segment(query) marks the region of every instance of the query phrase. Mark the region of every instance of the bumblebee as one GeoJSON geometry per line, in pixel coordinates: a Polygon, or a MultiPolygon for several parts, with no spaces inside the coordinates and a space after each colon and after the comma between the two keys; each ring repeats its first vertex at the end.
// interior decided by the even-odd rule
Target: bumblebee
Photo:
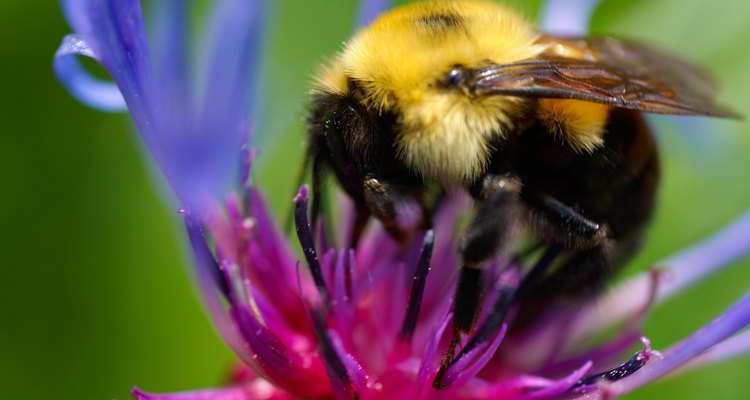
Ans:
{"type": "Polygon", "coordinates": [[[455,1],[414,4],[391,10],[354,35],[337,57],[318,74],[312,94],[307,153],[313,176],[313,221],[320,210],[320,180],[331,172],[355,203],[357,215],[352,240],[354,244],[371,216],[380,221],[393,238],[406,243],[414,229],[400,225],[399,204],[416,203],[422,211],[422,227],[429,227],[431,214],[442,194],[465,188],[472,196],[475,209],[458,249],[462,260],[453,305],[454,342],[446,359],[449,364],[460,335],[474,331],[482,300],[483,266],[503,253],[511,231],[520,226],[530,231],[537,248],[546,248],[507,302],[491,312],[501,322],[510,303],[521,307],[517,319],[532,320],[544,302],[563,300],[572,301],[596,295],[638,247],[652,212],[660,174],[657,146],[642,113],[730,117],[735,115],[715,102],[717,87],[706,74],[680,59],[644,45],[607,37],[557,37],[539,33],[521,17],[501,5],[483,2],[455,1]]]}

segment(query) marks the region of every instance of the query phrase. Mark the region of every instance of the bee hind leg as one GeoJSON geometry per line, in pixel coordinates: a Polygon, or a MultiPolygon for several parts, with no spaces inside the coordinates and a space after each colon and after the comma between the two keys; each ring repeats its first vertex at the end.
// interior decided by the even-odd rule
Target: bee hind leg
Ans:
{"type": "Polygon", "coordinates": [[[462,265],[456,290],[453,307],[453,328],[459,332],[470,332],[475,325],[481,304],[483,280],[482,265],[486,262],[493,260],[497,255],[505,241],[506,236],[519,214],[521,205],[519,199],[521,187],[520,182],[513,177],[496,175],[491,174],[484,178],[474,194],[477,201],[477,207],[475,215],[464,235],[460,247],[462,265]]]}
{"type": "MultiPolygon", "coordinates": [[[[453,337],[433,383],[434,388],[444,389],[443,377],[448,368],[462,355],[463,351],[454,359],[456,348],[460,343],[461,334],[471,332],[475,327],[481,306],[483,294],[483,264],[494,259],[503,246],[506,237],[519,214],[521,205],[520,198],[521,183],[511,176],[504,176],[489,174],[479,184],[472,188],[472,193],[476,200],[477,208],[474,216],[462,239],[460,247],[462,262],[453,303],[453,337]]],[[[484,327],[486,331],[476,334],[484,338],[502,322],[507,306],[500,303],[509,302],[512,298],[512,292],[499,297],[492,315],[494,322],[484,327]]],[[[471,343],[466,346],[472,347],[471,343]]]]}
{"type": "Polygon", "coordinates": [[[524,325],[538,315],[551,302],[574,305],[601,292],[609,278],[616,272],[616,264],[613,260],[615,242],[607,225],[594,222],[572,208],[567,206],[550,196],[537,193],[523,196],[531,215],[530,222],[544,242],[566,249],[565,259],[549,273],[519,288],[518,299],[521,309],[517,321],[519,325],[524,325]]]}

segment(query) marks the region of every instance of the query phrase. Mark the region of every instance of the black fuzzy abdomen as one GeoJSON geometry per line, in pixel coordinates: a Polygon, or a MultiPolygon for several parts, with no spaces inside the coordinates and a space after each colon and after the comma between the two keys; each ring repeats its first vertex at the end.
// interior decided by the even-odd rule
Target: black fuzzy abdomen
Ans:
{"type": "Polygon", "coordinates": [[[540,192],[553,196],[595,222],[608,224],[613,238],[623,245],[636,241],[651,216],[659,178],[659,162],[655,141],[641,114],[631,110],[613,109],[605,131],[604,145],[592,153],[576,152],[573,148],[551,134],[540,124],[534,124],[526,131],[517,135],[504,146],[501,157],[508,159],[505,167],[522,180],[525,192],[540,192]]]}

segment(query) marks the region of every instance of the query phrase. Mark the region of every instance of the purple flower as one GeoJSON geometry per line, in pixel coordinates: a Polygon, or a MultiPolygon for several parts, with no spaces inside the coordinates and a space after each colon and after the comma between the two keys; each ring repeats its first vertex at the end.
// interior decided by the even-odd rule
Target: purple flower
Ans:
{"type": "MultiPolygon", "coordinates": [[[[463,346],[440,380],[441,390],[433,386],[451,337],[451,297],[456,283],[458,224],[469,202],[461,193],[452,195],[436,212],[434,227],[404,247],[394,242],[377,223],[372,223],[355,249],[344,246],[345,231],[329,238],[322,229],[313,233],[307,219],[307,189],[303,187],[294,200],[297,240],[302,252],[298,254],[269,214],[259,189],[246,183],[254,153],[244,150],[248,139],[263,6],[261,1],[241,0],[215,1],[205,35],[208,39],[200,54],[206,64],[193,67],[187,22],[188,2],[173,0],[158,1],[152,41],[148,46],[139,2],[134,0],[65,0],[65,13],[76,34],[65,37],[56,57],[55,70],[74,95],[86,103],[108,110],[129,109],[146,145],[181,206],[200,287],[216,327],[244,364],[229,387],[159,396],[133,389],[136,399],[219,400],[318,398],[508,399],[617,398],[664,375],[742,354],[750,350],[750,332],[736,334],[750,323],[750,294],[695,334],[661,353],[651,349],[640,328],[650,308],[750,251],[750,212],[715,236],[658,264],[662,267],[642,273],[615,288],[603,298],[574,310],[550,304],[533,325],[514,330],[512,309],[504,323],[491,312],[519,287],[527,267],[511,256],[485,266],[494,279],[487,280],[484,313],[474,334],[464,339],[463,346]],[[97,81],[85,74],[72,54],[93,57],[114,77],[114,84],[97,81]],[[627,352],[641,341],[644,347],[633,356],[627,352]],[[616,334],[602,334],[617,325],[616,334]]],[[[387,2],[363,2],[359,21],[366,21],[387,2]]],[[[351,227],[349,199],[341,198],[338,219],[343,227],[351,227]]]]}

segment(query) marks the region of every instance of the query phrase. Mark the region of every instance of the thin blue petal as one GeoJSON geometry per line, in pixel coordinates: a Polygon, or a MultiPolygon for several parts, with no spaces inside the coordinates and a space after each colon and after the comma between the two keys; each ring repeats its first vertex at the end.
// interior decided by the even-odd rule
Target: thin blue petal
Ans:
{"type": "Polygon", "coordinates": [[[170,106],[167,111],[179,111],[170,117],[175,120],[187,117],[190,101],[192,97],[191,73],[189,69],[190,51],[188,44],[190,33],[189,24],[190,2],[182,0],[160,0],[153,3],[152,16],[150,20],[149,42],[154,61],[154,72],[162,97],[168,97],[170,106]]]}
{"type": "Polygon", "coordinates": [[[682,367],[714,346],[724,341],[750,324],[750,291],[738,302],[709,324],[674,346],[665,352],[662,359],[648,364],[635,374],[607,386],[606,390],[608,394],[612,394],[616,397],[629,392],[678,369],[682,367]]]}
{"type": "Polygon", "coordinates": [[[266,6],[263,0],[225,0],[217,1],[205,34],[208,39],[203,55],[207,64],[204,68],[202,99],[206,100],[202,107],[202,116],[207,121],[215,121],[219,115],[227,115],[235,118],[249,115],[256,86],[256,78],[259,67],[258,58],[264,26],[262,19],[266,6]]]}
{"type": "Polygon", "coordinates": [[[750,352],[750,330],[746,330],[718,344],[699,356],[682,369],[681,368],[680,372],[687,370],[722,362],[739,357],[747,356],[750,352]]]}
{"type": "Polygon", "coordinates": [[[357,18],[357,27],[361,27],[367,25],[381,13],[386,10],[391,6],[391,0],[365,0],[360,2],[357,18]]]}
{"type": "Polygon", "coordinates": [[[566,35],[582,35],[587,33],[591,16],[595,8],[599,4],[600,0],[582,0],[578,1],[564,0],[549,0],[546,6],[542,13],[542,24],[543,30],[550,33],[566,35]]]}
{"type": "MultiPolygon", "coordinates": [[[[154,85],[150,59],[147,47],[140,2],[136,0],[68,0],[62,4],[70,26],[86,41],[90,51],[113,78],[117,85],[145,142],[156,159],[163,168],[160,145],[154,133],[155,129],[152,117],[154,100],[153,95],[154,85]]],[[[165,174],[169,180],[170,174],[167,167],[165,174]]]]}
{"type": "MultiPolygon", "coordinates": [[[[200,204],[225,192],[229,185],[236,183],[240,166],[240,151],[242,140],[248,136],[248,122],[252,110],[258,66],[258,56],[263,28],[262,20],[264,5],[262,1],[234,0],[217,1],[205,35],[207,39],[206,47],[199,53],[207,65],[199,69],[195,95],[197,100],[186,117],[171,120],[163,133],[164,141],[170,145],[168,156],[171,166],[178,175],[174,177],[180,190],[195,203],[200,204]]],[[[178,115],[178,111],[170,111],[166,115],[178,115]]]]}
{"type": "Polygon", "coordinates": [[[646,271],[622,283],[609,294],[590,307],[581,310],[571,330],[570,340],[574,342],[583,340],[591,334],[626,318],[639,318],[654,305],[661,303],[680,293],[702,279],[715,274],[732,265],[736,261],[750,254],[750,209],[733,222],[708,238],[662,261],[656,263],[657,271],[646,271]]]}
{"type": "Polygon", "coordinates": [[[658,263],[668,268],[668,276],[658,287],[657,297],[659,301],[663,301],[696,282],[719,271],[723,267],[731,265],[736,261],[750,254],[750,214],[750,210],[743,213],[739,218],[717,233],[706,239],[658,263]]]}
{"type": "Polygon", "coordinates": [[[75,56],[84,56],[96,59],[95,55],[85,40],[79,35],[72,34],[66,36],[55,54],[54,65],[55,74],[71,94],[81,102],[91,107],[101,110],[115,112],[127,110],[125,101],[116,84],[112,82],[108,82],[95,78],[88,73],[75,56]]]}

